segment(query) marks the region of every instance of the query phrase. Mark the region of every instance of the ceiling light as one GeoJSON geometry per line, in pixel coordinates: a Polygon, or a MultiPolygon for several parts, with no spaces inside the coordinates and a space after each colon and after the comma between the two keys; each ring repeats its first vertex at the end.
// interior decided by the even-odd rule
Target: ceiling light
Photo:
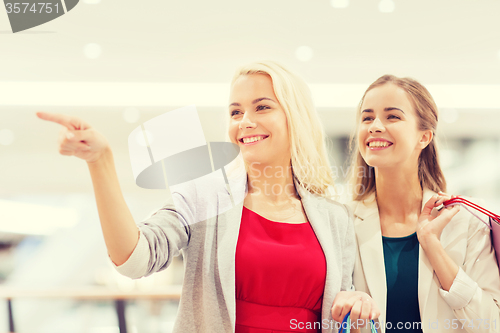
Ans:
{"type": "Polygon", "coordinates": [[[102,51],[101,46],[95,43],[90,43],[84,46],[84,53],[87,58],[92,59],[96,59],[101,55],[102,51]]]}
{"type": "Polygon", "coordinates": [[[67,228],[76,226],[79,220],[78,212],[73,209],[54,207],[28,203],[12,201],[0,200],[0,232],[23,234],[48,235],[60,228],[67,228]]]}
{"type": "MultiPolygon", "coordinates": [[[[166,107],[172,107],[182,105],[195,105],[199,107],[210,107],[227,108],[230,88],[228,83],[167,82],[50,82],[16,81],[4,82],[0,81],[0,90],[2,94],[0,101],[0,106],[33,106],[39,108],[43,106],[84,106],[113,107],[115,111],[117,106],[166,107]]],[[[500,100],[497,96],[500,89],[500,84],[440,84],[436,85],[428,84],[427,88],[431,93],[439,108],[474,109],[500,109],[500,100]]],[[[371,82],[361,84],[309,84],[315,103],[316,107],[355,107],[371,82]]]]}
{"type": "Polygon", "coordinates": [[[331,0],[330,3],[333,8],[344,8],[348,7],[349,3],[349,0],[331,0]]]}
{"type": "Polygon", "coordinates": [[[394,12],[395,8],[395,4],[393,0],[381,0],[379,3],[378,7],[380,12],[385,13],[390,13],[394,12]]]}
{"type": "Polygon", "coordinates": [[[304,62],[310,61],[313,56],[313,49],[308,46],[301,46],[296,49],[295,54],[298,60],[304,62]]]}

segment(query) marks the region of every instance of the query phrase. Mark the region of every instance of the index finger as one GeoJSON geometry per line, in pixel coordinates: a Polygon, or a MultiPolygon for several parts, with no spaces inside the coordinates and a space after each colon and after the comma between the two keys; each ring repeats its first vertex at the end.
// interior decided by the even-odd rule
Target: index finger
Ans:
{"type": "Polygon", "coordinates": [[[79,127],[83,127],[78,120],[66,115],[62,114],[43,112],[37,112],[36,114],[40,119],[57,123],[61,125],[66,127],[67,129],[71,130],[84,129],[79,127]]]}

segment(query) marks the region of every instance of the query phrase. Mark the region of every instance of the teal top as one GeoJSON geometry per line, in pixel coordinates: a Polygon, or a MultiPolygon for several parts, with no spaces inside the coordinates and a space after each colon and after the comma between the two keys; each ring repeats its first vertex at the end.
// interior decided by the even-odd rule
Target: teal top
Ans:
{"type": "Polygon", "coordinates": [[[408,236],[395,238],[382,236],[386,276],[387,293],[386,322],[387,320],[386,332],[401,332],[422,333],[418,299],[418,273],[419,243],[416,233],[408,236]]]}

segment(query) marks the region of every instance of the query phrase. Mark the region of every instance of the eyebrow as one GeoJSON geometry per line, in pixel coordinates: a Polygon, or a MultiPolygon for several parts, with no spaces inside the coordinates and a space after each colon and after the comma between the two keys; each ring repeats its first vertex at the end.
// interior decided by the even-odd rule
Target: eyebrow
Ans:
{"type": "MultiPolygon", "coordinates": [[[[275,103],[277,102],[272,99],[267,97],[260,97],[262,98],[258,98],[252,101],[252,104],[255,104],[259,102],[264,100],[268,100],[273,102],[275,103]]],[[[239,103],[232,103],[228,106],[232,107],[230,106],[241,106],[241,104],[239,103]]]]}
{"type": "MultiPolygon", "coordinates": [[[[404,114],[405,114],[404,111],[399,108],[393,107],[388,107],[383,110],[385,111],[391,111],[396,110],[400,111],[404,114]]],[[[366,113],[372,113],[373,111],[373,109],[366,109],[361,112],[362,113],[368,112],[366,113]]]]}

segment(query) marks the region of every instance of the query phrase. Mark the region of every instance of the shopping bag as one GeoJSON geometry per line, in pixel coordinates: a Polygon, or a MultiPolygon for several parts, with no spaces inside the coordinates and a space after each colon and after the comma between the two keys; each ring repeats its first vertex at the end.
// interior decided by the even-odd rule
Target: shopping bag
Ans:
{"type": "MultiPolygon", "coordinates": [[[[350,331],[351,324],[350,317],[350,311],[344,318],[342,322],[341,326],[338,332],[341,333],[349,333],[350,331]]],[[[371,320],[370,323],[371,332],[374,333],[378,333],[377,329],[376,328],[374,320],[371,320]]]]}
{"type": "Polygon", "coordinates": [[[465,199],[460,197],[457,197],[443,202],[444,207],[455,205],[461,205],[486,225],[490,228],[491,239],[495,252],[497,263],[500,267],[500,216],[495,214],[476,204],[465,199]],[[477,215],[474,210],[484,214],[489,217],[489,223],[477,215]]]}

